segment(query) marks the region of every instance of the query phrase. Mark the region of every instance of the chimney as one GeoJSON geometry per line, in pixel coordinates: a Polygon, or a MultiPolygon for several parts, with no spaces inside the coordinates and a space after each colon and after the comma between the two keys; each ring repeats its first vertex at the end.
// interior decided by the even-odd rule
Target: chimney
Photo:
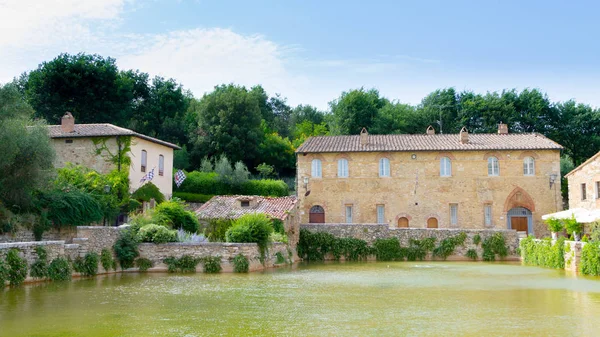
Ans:
{"type": "Polygon", "coordinates": [[[61,119],[61,131],[64,133],[70,133],[74,132],[74,118],[70,112],[66,112],[64,116],[61,119]]]}
{"type": "Polygon", "coordinates": [[[498,124],[498,134],[508,134],[508,128],[507,124],[500,122],[500,124],[498,124]]]}
{"type": "Polygon", "coordinates": [[[469,138],[467,129],[464,126],[460,131],[460,142],[463,144],[467,144],[469,142],[469,138]]]}
{"type": "Polygon", "coordinates": [[[363,145],[368,145],[369,141],[368,137],[368,133],[366,129],[367,128],[363,128],[360,133],[360,144],[363,145]]]}
{"type": "Polygon", "coordinates": [[[426,134],[429,135],[435,135],[435,130],[430,124],[426,130],[426,134]]]}

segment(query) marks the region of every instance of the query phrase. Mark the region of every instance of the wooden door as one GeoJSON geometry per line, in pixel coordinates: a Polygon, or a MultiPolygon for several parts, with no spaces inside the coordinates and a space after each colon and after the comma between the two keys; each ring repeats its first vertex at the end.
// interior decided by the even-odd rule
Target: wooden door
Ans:
{"type": "Polygon", "coordinates": [[[324,209],[320,206],[314,206],[310,209],[309,216],[309,223],[325,223],[325,214],[324,209]]]}
{"type": "Polygon", "coordinates": [[[520,231],[528,232],[528,218],[526,217],[511,217],[511,228],[515,230],[520,231]]]}
{"type": "Polygon", "coordinates": [[[427,228],[438,228],[438,221],[437,219],[432,217],[427,220],[427,228]]]}
{"type": "Polygon", "coordinates": [[[402,217],[398,219],[398,227],[401,228],[408,228],[409,226],[409,222],[407,218],[406,217],[402,217]]]}

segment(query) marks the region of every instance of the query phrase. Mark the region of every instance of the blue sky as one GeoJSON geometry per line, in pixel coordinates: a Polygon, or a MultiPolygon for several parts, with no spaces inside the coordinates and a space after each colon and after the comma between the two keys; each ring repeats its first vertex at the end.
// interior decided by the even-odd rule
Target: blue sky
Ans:
{"type": "Polygon", "coordinates": [[[189,1],[157,1],[111,0],[83,4],[76,0],[64,0],[59,4],[48,5],[43,1],[0,0],[0,30],[15,32],[0,38],[0,82],[4,82],[61,52],[86,52],[115,57],[122,68],[136,68],[151,74],[175,78],[199,97],[215,85],[232,82],[245,85],[262,84],[270,94],[279,93],[288,98],[290,104],[313,104],[323,109],[344,90],[361,87],[376,87],[385,97],[414,104],[434,89],[448,87],[479,92],[501,90],[505,88],[540,88],[556,101],[572,99],[600,107],[600,26],[596,23],[600,5],[594,2],[538,1],[189,1]]]}

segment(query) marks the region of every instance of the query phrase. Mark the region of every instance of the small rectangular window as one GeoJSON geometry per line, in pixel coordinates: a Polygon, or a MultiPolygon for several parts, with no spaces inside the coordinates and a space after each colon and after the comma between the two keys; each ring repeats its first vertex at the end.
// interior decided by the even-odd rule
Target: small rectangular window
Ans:
{"type": "Polygon", "coordinates": [[[377,205],[377,223],[380,224],[384,224],[385,222],[385,206],[383,205],[377,205]]]}
{"type": "Polygon", "coordinates": [[[146,172],[147,162],[147,152],[144,150],[142,150],[141,155],[141,172],[146,172]]]}
{"type": "Polygon", "coordinates": [[[485,225],[487,226],[491,226],[492,224],[492,206],[488,204],[484,206],[484,211],[485,225]]]}
{"type": "Polygon", "coordinates": [[[581,185],[581,200],[586,200],[586,184],[584,183],[582,184],[581,185]]]}
{"type": "Polygon", "coordinates": [[[240,204],[241,202],[241,207],[249,207],[250,205],[249,201],[241,201],[240,204]]]}
{"type": "Polygon", "coordinates": [[[600,181],[596,181],[595,186],[596,184],[596,198],[599,199],[600,199],[600,181]]]}
{"type": "Polygon", "coordinates": [[[351,205],[346,205],[345,207],[345,211],[346,223],[353,223],[353,206],[351,205]]]}
{"type": "Polygon", "coordinates": [[[164,157],[163,155],[159,155],[159,176],[163,176],[164,174],[164,157]]]}
{"type": "Polygon", "coordinates": [[[457,225],[458,223],[457,216],[458,204],[450,204],[450,221],[451,225],[457,225]]]}
{"type": "Polygon", "coordinates": [[[68,139],[64,141],[66,142],[65,143],[69,144],[73,143],[73,140],[72,139],[68,139]]]}

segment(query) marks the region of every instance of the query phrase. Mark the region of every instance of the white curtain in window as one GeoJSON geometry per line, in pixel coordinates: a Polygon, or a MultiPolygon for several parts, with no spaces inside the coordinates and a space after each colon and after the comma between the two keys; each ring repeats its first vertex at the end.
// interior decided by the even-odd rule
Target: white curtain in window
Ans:
{"type": "Polygon", "coordinates": [[[523,165],[523,169],[524,175],[531,176],[533,176],[535,173],[535,163],[534,158],[530,157],[526,157],[524,160],[523,165]]]}
{"type": "Polygon", "coordinates": [[[384,205],[377,205],[377,223],[380,224],[386,223],[385,222],[385,209],[384,205]]]}
{"type": "Polygon", "coordinates": [[[312,162],[311,173],[312,177],[321,178],[322,176],[321,160],[317,159],[313,159],[312,162]]]}
{"type": "Polygon", "coordinates": [[[454,204],[451,204],[450,208],[451,222],[452,225],[456,225],[457,223],[457,211],[458,205],[454,204]]]}
{"type": "Polygon", "coordinates": [[[351,205],[347,205],[346,208],[346,223],[353,223],[353,207],[351,205]]]}
{"type": "Polygon", "coordinates": [[[450,176],[452,175],[451,168],[451,160],[447,157],[442,157],[440,160],[440,176],[450,176]]]}
{"type": "Polygon", "coordinates": [[[390,175],[390,162],[388,158],[381,158],[379,162],[379,176],[382,177],[389,177],[390,175]]]}
{"type": "Polygon", "coordinates": [[[491,213],[492,210],[491,205],[485,205],[484,211],[485,215],[485,225],[491,225],[492,220],[491,213]]]}
{"type": "Polygon", "coordinates": [[[346,159],[342,159],[338,160],[338,177],[343,178],[349,177],[348,176],[348,160],[346,159]]]}
{"type": "Polygon", "coordinates": [[[488,175],[491,176],[498,176],[499,174],[499,166],[498,159],[495,157],[489,157],[488,160],[488,175]]]}

